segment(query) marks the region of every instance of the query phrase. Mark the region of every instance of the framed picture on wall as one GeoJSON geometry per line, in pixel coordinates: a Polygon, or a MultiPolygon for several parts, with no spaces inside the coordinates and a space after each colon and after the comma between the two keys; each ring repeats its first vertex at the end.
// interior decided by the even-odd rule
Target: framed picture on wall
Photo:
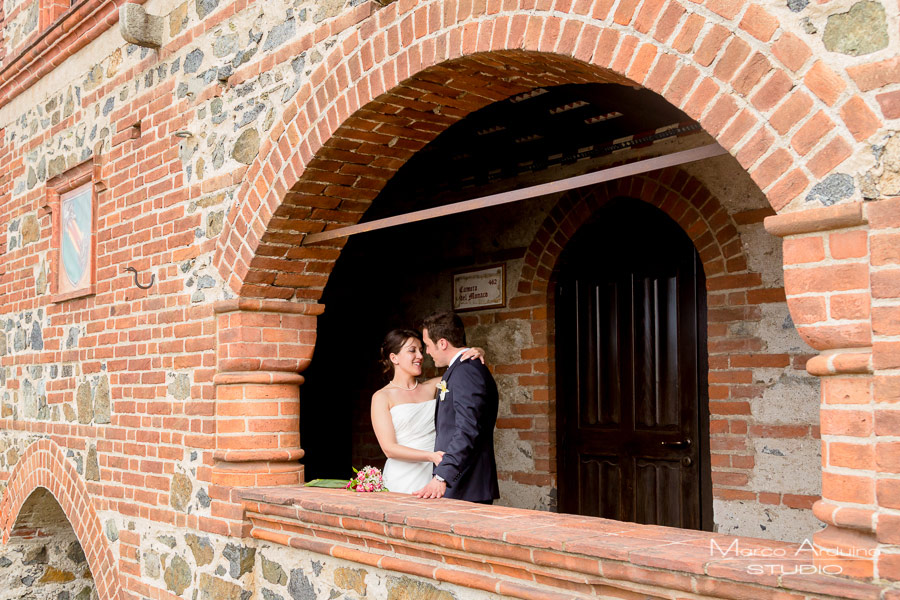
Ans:
{"type": "Polygon", "coordinates": [[[90,182],[60,195],[60,240],[58,293],[66,294],[87,290],[92,285],[93,245],[93,217],[92,186],[90,182]]]}
{"type": "Polygon", "coordinates": [[[503,307],[506,303],[505,288],[505,263],[482,267],[457,272],[452,275],[453,297],[453,311],[460,312],[503,307]]]}
{"type": "Polygon", "coordinates": [[[96,176],[98,168],[93,161],[87,161],[47,181],[47,196],[46,207],[52,215],[53,230],[51,244],[51,270],[53,274],[51,281],[52,302],[58,302],[94,294],[96,290],[96,266],[97,192],[101,189],[96,176]]]}

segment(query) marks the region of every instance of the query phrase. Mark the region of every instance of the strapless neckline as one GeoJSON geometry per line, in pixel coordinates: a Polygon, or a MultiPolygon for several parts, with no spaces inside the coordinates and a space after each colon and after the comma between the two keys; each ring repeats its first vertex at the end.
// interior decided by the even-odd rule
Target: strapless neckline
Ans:
{"type": "Polygon", "coordinates": [[[427,405],[431,403],[435,402],[435,399],[431,399],[423,402],[411,402],[398,404],[390,408],[389,410],[392,411],[396,408],[407,406],[416,406],[427,405]]]}

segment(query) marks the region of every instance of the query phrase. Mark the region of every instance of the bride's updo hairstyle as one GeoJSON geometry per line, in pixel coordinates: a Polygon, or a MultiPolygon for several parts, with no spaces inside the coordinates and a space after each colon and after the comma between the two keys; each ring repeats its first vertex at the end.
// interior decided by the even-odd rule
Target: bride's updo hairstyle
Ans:
{"type": "Polygon", "coordinates": [[[415,339],[422,343],[421,335],[415,330],[401,328],[397,328],[388,332],[385,337],[381,347],[381,361],[383,368],[383,372],[388,380],[392,379],[394,375],[394,365],[390,358],[390,354],[398,354],[408,340],[415,339]]]}

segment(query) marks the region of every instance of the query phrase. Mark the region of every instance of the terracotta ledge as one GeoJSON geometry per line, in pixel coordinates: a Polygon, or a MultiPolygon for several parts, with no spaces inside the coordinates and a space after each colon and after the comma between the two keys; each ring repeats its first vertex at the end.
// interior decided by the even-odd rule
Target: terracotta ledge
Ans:
{"type": "MultiPolygon", "coordinates": [[[[293,449],[261,450],[216,450],[213,456],[214,460],[232,463],[251,462],[285,462],[294,463],[302,459],[305,454],[305,450],[298,448],[293,449]]],[[[296,468],[297,465],[292,464],[290,468],[296,468]]]]}
{"type": "Polygon", "coordinates": [[[767,217],[763,220],[765,228],[768,233],[780,237],[847,228],[862,225],[868,222],[862,212],[862,202],[849,203],[810,209],[767,217]]]}
{"type": "Polygon", "coordinates": [[[234,371],[230,372],[225,372],[214,375],[213,384],[220,385],[261,384],[287,384],[302,385],[306,379],[301,375],[293,372],[279,371],[234,371]]]}
{"type": "Polygon", "coordinates": [[[877,511],[873,509],[864,509],[852,507],[846,507],[823,499],[815,502],[813,506],[813,514],[820,520],[827,524],[843,528],[849,528],[868,533],[876,533],[876,519],[877,511]]]}
{"type": "Polygon", "coordinates": [[[216,301],[213,305],[214,313],[225,313],[241,311],[256,312],[266,312],[296,314],[317,316],[322,314],[325,308],[324,304],[306,303],[283,300],[243,298],[216,301]]]}
{"type": "Polygon", "coordinates": [[[855,374],[869,374],[874,372],[872,364],[872,355],[871,348],[856,348],[854,349],[841,349],[825,352],[810,359],[806,365],[806,370],[810,375],[822,377],[834,375],[855,374]]]}
{"type": "Polygon", "coordinates": [[[451,500],[426,501],[394,493],[362,494],[341,490],[289,487],[237,489],[252,527],[251,537],[363,564],[517,598],[552,600],[614,596],[652,600],[689,594],[694,598],[807,600],[841,598],[880,600],[886,587],[818,573],[809,546],[576,516],[476,504],[451,500]],[[736,558],[738,548],[744,556],[736,558]]]}

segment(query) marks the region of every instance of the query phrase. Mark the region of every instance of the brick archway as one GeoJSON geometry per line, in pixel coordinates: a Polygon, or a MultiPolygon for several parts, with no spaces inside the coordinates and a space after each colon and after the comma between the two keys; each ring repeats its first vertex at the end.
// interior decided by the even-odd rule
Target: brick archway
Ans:
{"type": "MultiPolygon", "coordinates": [[[[523,439],[533,439],[535,456],[556,456],[555,416],[554,271],[565,246],[582,226],[607,202],[617,197],[633,198],[655,206],[672,218],[688,234],[698,251],[707,277],[710,434],[712,454],[714,496],[731,500],[759,500],[757,493],[741,489],[747,482],[753,463],[753,448],[728,443],[728,436],[749,434],[750,407],[744,377],[752,366],[765,366],[771,357],[753,354],[761,349],[762,341],[755,335],[736,335],[728,328],[728,323],[759,321],[762,317],[759,301],[766,293],[760,275],[751,271],[733,219],[717,199],[696,179],[676,167],[574,191],[564,196],[549,213],[527,249],[516,295],[510,299],[510,308],[527,311],[532,324],[533,347],[522,349],[522,355],[531,357],[531,366],[517,384],[530,388],[537,406],[518,410],[545,413],[550,418],[536,422],[523,439]]],[[[790,498],[791,506],[809,508],[812,499],[790,498]]],[[[555,461],[548,464],[550,478],[557,475],[555,461]]]]}
{"type": "Polygon", "coordinates": [[[747,260],[739,239],[737,229],[729,214],[701,182],[678,168],[668,168],[660,171],[610,182],[568,194],[557,204],[542,224],[526,253],[526,266],[518,291],[523,294],[543,293],[547,291],[553,269],[563,249],[579,227],[587,222],[598,208],[615,197],[622,196],[641,200],[657,207],[678,223],[691,239],[700,254],[707,280],[747,272],[747,260]]]}
{"type": "Polygon", "coordinates": [[[8,543],[11,533],[23,505],[37,488],[45,488],[54,496],[72,527],[85,555],[96,585],[100,600],[115,600],[125,597],[121,594],[116,560],[103,538],[102,527],[84,482],[76,471],[72,461],[68,460],[59,445],[48,439],[42,439],[31,444],[22,455],[12,472],[0,504],[0,525],[2,529],[3,543],[8,543]]]}
{"type": "MultiPolygon", "coordinates": [[[[763,8],[753,3],[699,5],[680,1],[618,4],[598,0],[542,2],[519,0],[478,2],[425,0],[393,3],[369,17],[365,11],[350,12],[340,26],[357,19],[287,105],[247,172],[217,243],[214,263],[232,290],[244,300],[281,299],[286,310],[315,310],[344,242],[302,247],[305,234],[358,222],[391,177],[418,151],[459,119],[488,104],[547,85],[600,82],[645,86],[688,114],[727,149],[765,195],[773,209],[800,208],[802,194],[856,152],[863,152],[867,141],[881,126],[843,69],[838,74],[763,8]]],[[[771,231],[783,235],[803,235],[865,224],[863,203],[854,202],[773,217],[771,231]]],[[[823,497],[869,506],[875,494],[870,467],[857,480],[861,493],[845,494],[843,475],[823,481],[823,497]]],[[[820,326],[831,317],[793,314],[795,324],[808,317],[805,338],[824,332],[816,348],[838,349],[845,339],[820,326]]],[[[821,293],[834,289],[837,270],[809,270],[821,293]]],[[[872,360],[873,368],[854,360],[852,373],[869,372],[882,363],[872,360]]],[[[314,336],[306,335],[302,353],[308,358],[314,349],[314,336]]],[[[855,431],[852,418],[835,425],[831,431],[855,431]]],[[[824,374],[837,374],[838,359],[829,356],[824,374]]],[[[321,40],[334,33],[326,25],[312,37],[321,40]]],[[[817,543],[833,548],[836,538],[817,537],[817,543]]],[[[828,521],[840,529],[840,518],[828,521]]],[[[727,271],[717,280],[730,281],[727,271]]],[[[865,524],[866,535],[875,528],[865,524]]]]}
{"type": "Polygon", "coordinates": [[[357,222],[380,190],[406,160],[452,123],[487,104],[542,85],[601,81],[644,85],[685,111],[734,155],[778,210],[850,155],[852,137],[840,116],[818,145],[794,148],[780,133],[815,114],[815,105],[832,112],[836,94],[844,85],[821,61],[817,62],[802,41],[787,33],[771,44],[778,20],[758,6],[706,10],[692,4],[689,10],[678,1],[648,4],[637,13],[630,2],[608,15],[610,3],[574,2],[535,7],[522,0],[497,5],[431,1],[419,4],[394,3],[380,10],[333,50],[288,105],[246,175],[217,246],[216,264],[232,289],[239,295],[317,301],[341,246],[296,247],[305,233],[357,222]],[[814,63],[816,86],[793,85],[793,72],[814,63]],[[733,21],[731,28],[715,22],[722,20],[733,21]]]}

